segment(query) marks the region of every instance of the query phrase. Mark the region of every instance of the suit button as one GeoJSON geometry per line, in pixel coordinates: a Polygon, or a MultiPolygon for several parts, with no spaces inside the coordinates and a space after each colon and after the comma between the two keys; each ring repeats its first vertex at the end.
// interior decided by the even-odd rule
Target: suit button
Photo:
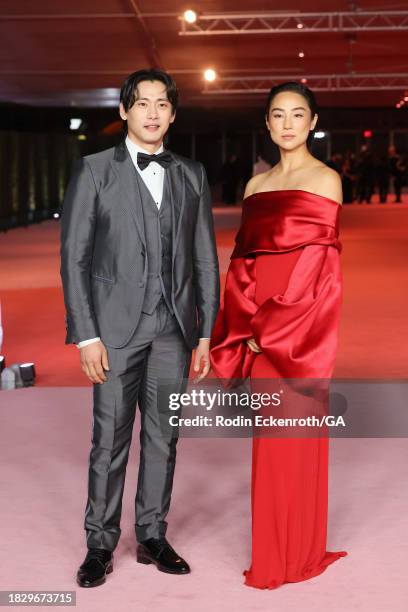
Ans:
{"type": "Polygon", "coordinates": [[[139,282],[138,286],[141,288],[144,288],[145,285],[144,282],[139,282]]]}

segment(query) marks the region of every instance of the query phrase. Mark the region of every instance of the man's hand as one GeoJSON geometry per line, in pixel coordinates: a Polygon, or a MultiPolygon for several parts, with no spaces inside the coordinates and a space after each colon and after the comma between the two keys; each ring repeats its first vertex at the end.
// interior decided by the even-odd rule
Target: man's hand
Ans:
{"type": "Polygon", "coordinates": [[[107,379],[104,370],[109,370],[108,358],[106,349],[102,342],[97,341],[80,348],[80,357],[81,367],[83,371],[93,383],[103,384],[107,379]]]}
{"type": "Polygon", "coordinates": [[[197,383],[207,376],[210,369],[210,360],[209,356],[210,340],[208,339],[201,338],[197,347],[195,351],[194,364],[194,372],[199,372],[199,375],[193,381],[197,383]]]}
{"type": "Polygon", "coordinates": [[[252,351],[257,353],[261,353],[262,351],[258,345],[256,343],[254,338],[250,338],[252,339],[247,340],[247,344],[252,351]]]}

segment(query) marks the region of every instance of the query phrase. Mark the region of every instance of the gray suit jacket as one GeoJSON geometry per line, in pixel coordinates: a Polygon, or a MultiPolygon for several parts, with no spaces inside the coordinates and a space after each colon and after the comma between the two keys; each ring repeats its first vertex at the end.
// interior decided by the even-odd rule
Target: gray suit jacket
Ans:
{"type": "MultiPolygon", "coordinates": [[[[61,223],[61,272],[66,310],[67,344],[99,336],[107,346],[118,348],[125,346],[134,332],[140,317],[146,285],[148,267],[143,217],[139,199],[133,163],[124,141],[118,146],[83,158],[78,162],[65,194],[61,223]]],[[[174,311],[188,346],[192,348],[196,345],[199,337],[210,337],[219,305],[219,274],[211,207],[211,197],[205,171],[202,164],[172,153],[175,161],[166,171],[170,190],[173,219],[173,294],[172,299],[174,311]]]]}

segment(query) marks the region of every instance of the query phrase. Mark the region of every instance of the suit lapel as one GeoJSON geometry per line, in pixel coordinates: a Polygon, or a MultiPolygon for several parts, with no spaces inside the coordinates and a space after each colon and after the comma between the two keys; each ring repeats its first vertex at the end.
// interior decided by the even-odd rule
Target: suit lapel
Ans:
{"type": "Polygon", "coordinates": [[[141,204],[141,196],[136,175],[137,170],[135,168],[124,141],[115,148],[114,159],[110,162],[118,179],[119,183],[120,192],[134,219],[141,240],[144,246],[146,245],[144,226],[143,212],[141,204]]]}
{"type": "Polygon", "coordinates": [[[180,234],[181,221],[185,204],[185,178],[182,164],[174,156],[174,162],[170,165],[166,171],[166,175],[172,212],[173,224],[173,261],[174,259],[180,234]]]}

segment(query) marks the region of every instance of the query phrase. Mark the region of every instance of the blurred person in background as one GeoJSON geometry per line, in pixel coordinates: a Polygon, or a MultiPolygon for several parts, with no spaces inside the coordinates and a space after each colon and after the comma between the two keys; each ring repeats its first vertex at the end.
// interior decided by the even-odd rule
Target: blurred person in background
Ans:
{"type": "Polygon", "coordinates": [[[331,168],[335,170],[339,173],[341,172],[342,164],[342,155],[339,153],[337,153],[336,152],[331,154],[330,158],[326,161],[326,165],[331,168]]]}
{"type": "Polygon", "coordinates": [[[353,203],[354,199],[356,176],[355,157],[349,150],[344,157],[344,159],[342,162],[341,174],[343,193],[343,203],[348,204],[353,203]]]}
{"type": "Polygon", "coordinates": [[[395,203],[401,203],[402,188],[406,182],[406,171],[407,169],[406,164],[402,156],[397,152],[396,147],[393,145],[389,147],[389,158],[390,172],[393,179],[393,184],[395,196],[395,203]]]}
{"type": "Polygon", "coordinates": [[[220,173],[220,177],[222,184],[222,201],[228,205],[235,205],[237,198],[237,192],[241,177],[241,170],[239,161],[236,153],[231,153],[221,169],[220,173]]]}
{"type": "Polygon", "coordinates": [[[370,150],[368,149],[367,145],[362,145],[357,162],[357,171],[358,175],[357,190],[357,199],[360,204],[365,201],[369,205],[371,202],[371,198],[374,192],[375,176],[375,171],[373,157],[370,150]]]}
{"type": "Polygon", "coordinates": [[[265,172],[271,168],[271,164],[269,164],[265,159],[264,161],[263,157],[259,154],[258,153],[257,160],[253,165],[252,176],[256,176],[258,174],[265,172]]]}
{"type": "Polygon", "coordinates": [[[388,158],[386,154],[382,154],[374,158],[375,172],[375,176],[378,189],[379,197],[379,201],[383,204],[387,202],[387,198],[389,189],[390,175],[390,166],[388,158]]]}

